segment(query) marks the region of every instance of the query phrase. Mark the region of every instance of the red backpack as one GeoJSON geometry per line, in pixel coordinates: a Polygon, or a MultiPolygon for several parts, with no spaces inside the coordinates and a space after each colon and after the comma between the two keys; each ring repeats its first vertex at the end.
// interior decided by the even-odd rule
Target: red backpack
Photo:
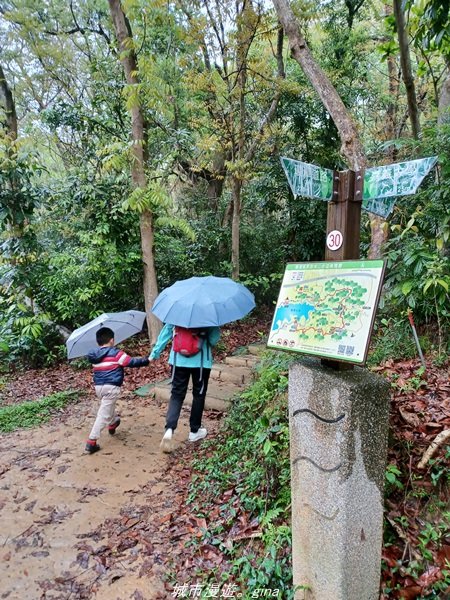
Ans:
{"type": "Polygon", "coordinates": [[[200,352],[202,349],[205,338],[204,332],[197,329],[189,329],[178,326],[175,326],[172,345],[173,351],[187,357],[193,356],[200,352]]]}

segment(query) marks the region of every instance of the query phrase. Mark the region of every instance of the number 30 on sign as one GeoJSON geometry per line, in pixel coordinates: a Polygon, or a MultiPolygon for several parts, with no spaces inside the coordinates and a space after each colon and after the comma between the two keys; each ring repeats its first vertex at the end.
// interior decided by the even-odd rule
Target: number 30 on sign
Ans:
{"type": "Polygon", "coordinates": [[[332,230],[334,231],[329,232],[327,236],[326,242],[328,249],[332,250],[333,251],[337,250],[342,246],[343,240],[343,236],[341,232],[337,230],[332,230]]]}

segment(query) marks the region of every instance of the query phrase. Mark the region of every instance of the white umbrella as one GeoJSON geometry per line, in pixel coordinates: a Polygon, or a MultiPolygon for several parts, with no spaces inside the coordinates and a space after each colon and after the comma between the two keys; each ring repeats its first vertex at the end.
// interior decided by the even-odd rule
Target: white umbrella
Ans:
{"type": "Polygon", "coordinates": [[[72,332],[66,343],[68,359],[84,356],[91,350],[97,348],[96,333],[101,327],[109,327],[114,333],[114,337],[115,343],[119,343],[137,333],[141,332],[146,315],[145,312],[131,310],[117,313],[104,313],[93,320],[72,332]]]}

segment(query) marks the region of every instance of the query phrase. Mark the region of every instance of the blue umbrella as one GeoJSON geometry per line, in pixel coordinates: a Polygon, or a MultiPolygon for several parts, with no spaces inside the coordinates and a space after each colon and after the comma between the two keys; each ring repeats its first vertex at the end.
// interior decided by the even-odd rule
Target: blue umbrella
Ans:
{"type": "Polygon", "coordinates": [[[116,313],[104,313],[93,320],[72,332],[66,343],[68,359],[72,359],[78,357],[87,355],[89,351],[97,347],[96,336],[96,332],[102,327],[108,327],[113,330],[115,343],[117,344],[133,335],[142,331],[143,324],[146,316],[145,312],[132,310],[116,313]]]}
{"type": "Polygon", "coordinates": [[[229,278],[208,276],[204,277],[194,277],[177,282],[160,293],[156,299],[151,311],[163,322],[189,328],[217,326],[242,318],[255,307],[254,295],[245,287],[229,278]]]}

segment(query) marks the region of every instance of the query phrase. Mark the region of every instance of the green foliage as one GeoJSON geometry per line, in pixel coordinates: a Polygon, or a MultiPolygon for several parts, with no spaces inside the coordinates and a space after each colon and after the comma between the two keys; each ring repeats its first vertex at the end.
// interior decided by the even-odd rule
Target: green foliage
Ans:
{"type": "Polygon", "coordinates": [[[447,307],[448,305],[450,285],[450,263],[447,257],[442,255],[426,241],[415,238],[409,241],[404,240],[404,247],[400,249],[391,249],[388,255],[389,265],[392,269],[388,282],[390,298],[394,303],[399,304],[405,300],[411,308],[423,318],[427,320],[434,316],[450,317],[447,307]]]}
{"type": "Polygon", "coordinates": [[[8,433],[20,428],[30,428],[35,427],[44,423],[51,419],[53,415],[65,408],[69,403],[76,402],[79,398],[81,392],[72,390],[62,392],[58,392],[38,400],[25,402],[2,407],[0,407],[0,432],[4,433],[8,433]]]}
{"type": "Polygon", "coordinates": [[[280,271],[279,273],[272,273],[267,276],[261,275],[253,275],[241,273],[240,282],[251,290],[255,296],[257,303],[268,304],[276,300],[283,275],[280,271]]]}
{"type": "MultiPolygon", "coordinates": [[[[450,163],[445,149],[450,147],[450,127],[441,127],[439,149],[445,151],[440,155],[439,182],[431,183],[431,177],[413,198],[399,198],[391,222],[392,235],[386,247],[387,269],[383,298],[385,306],[391,318],[403,319],[407,307],[412,309],[417,326],[436,323],[437,327],[437,345],[440,354],[447,354],[450,326],[450,224],[449,193],[450,163]]],[[[436,154],[433,128],[423,133],[426,143],[424,154],[436,154]]]]}
{"type": "MultiPolygon", "coordinates": [[[[439,550],[446,542],[450,524],[450,513],[444,510],[439,516],[437,521],[422,522],[422,526],[417,537],[417,545],[412,559],[405,558],[398,561],[398,566],[392,568],[392,574],[399,570],[404,577],[410,577],[416,581],[431,567],[433,567],[434,558],[433,553],[439,550]]],[[[447,569],[442,569],[439,579],[431,584],[425,585],[420,598],[422,600],[435,600],[445,597],[445,592],[448,591],[450,583],[450,562],[446,560],[447,569]]],[[[409,524],[406,516],[396,518],[396,529],[406,530],[409,524]]],[[[386,586],[383,591],[387,597],[393,592],[400,590],[400,584],[394,587],[386,586]]],[[[390,545],[388,541],[386,545],[390,545]]],[[[394,595],[395,598],[399,596],[394,595]]]]}
{"type": "Polygon", "coordinates": [[[393,490],[402,490],[404,487],[402,482],[400,478],[401,472],[395,464],[389,464],[386,469],[385,477],[386,481],[386,494],[389,495],[391,494],[393,490]]]}
{"type": "Polygon", "coordinates": [[[435,49],[440,50],[445,57],[450,57],[450,20],[449,5],[446,0],[430,0],[427,2],[416,2],[413,0],[409,0],[406,5],[410,6],[417,21],[417,27],[414,42],[417,47],[423,46],[428,51],[435,49]]]}
{"type": "Polygon", "coordinates": [[[142,268],[137,217],[121,211],[122,196],[129,191],[128,183],[121,175],[105,174],[99,177],[87,170],[83,173],[74,169],[63,182],[53,179],[48,182],[49,198],[39,214],[39,221],[36,227],[37,241],[40,250],[28,275],[31,292],[40,307],[48,313],[55,322],[74,328],[83,324],[101,312],[142,306],[143,300],[138,291],[142,286],[142,268]]]}
{"type": "Polygon", "coordinates": [[[39,162],[37,154],[29,141],[12,141],[8,138],[3,136],[0,128],[0,231],[8,225],[16,233],[23,228],[26,222],[32,215],[34,210],[39,204],[41,200],[41,191],[36,184],[37,179],[43,170],[39,162]]]}
{"type": "Polygon", "coordinates": [[[431,467],[430,474],[431,480],[434,486],[437,487],[441,485],[450,487],[450,469],[448,469],[448,463],[450,460],[450,446],[446,446],[445,456],[441,458],[436,458],[428,460],[431,467]]]}
{"type": "MultiPolygon", "coordinates": [[[[250,590],[257,588],[280,589],[282,598],[293,598],[290,556],[290,527],[286,524],[290,502],[290,472],[287,406],[287,368],[293,358],[285,354],[267,353],[255,382],[236,401],[226,419],[223,433],[219,443],[214,442],[215,452],[210,457],[199,459],[194,468],[199,474],[194,478],[190,494],[190,500],[201,514],[207,514],[209,506],[213,506],[225,491],[233,489],[235,494],[222,502],[221,512],[226,516],[226,525],[215,530],[212,523],[209,532],[209,543],[218,544],[230,563],[228,577],[250,590]],[[249,552],[245,545],[235,542],[231,548],[224,538],[234,521],[237,506],[249,513],[251,518],[258,521],[262,536],[260,548],[249,552]]],[[[205,573],[201,577],[207,579],[209,574],[205,573]]]]}
{"type": "Polygon", "coordinates": [[[37,287],[37,300],[61,324],[65,324],[70,327],[78,327],[103,312],[110,312],[123,309],[123,307],[142,307],[142,298],[138,291],[141,287],[141,259],[138,248],[119,249],[114,242],[92,237],[84,239],[83,245],[76,249],[67,249],[59,253],[53,252],[41,256],[40,263],[35,266],[34,273],[36,279],[40,278],[40,287],[37,287]]]}
{"type": "Polygon", "coordinates": [[[404,359],[413,358],[418,353],[414,341],[406,313],[401,317],[381,318],[376,324],[372,341],[371,348],[368,358],[368,366],[374,366],[378,365],[389,359],[404,359]]]}
{"type": "Polygon", "coordinates": [[[13,364],[15,368],[22,366],[33,367],[46,367],[51,365],[62,358],[61,337],[49,320],[49,316],[44,313],[35,313],[30,306],[26,306],[24,295],[17,295],[5,294],[0,287],[0,368],[9,369],[13,364]]]}

